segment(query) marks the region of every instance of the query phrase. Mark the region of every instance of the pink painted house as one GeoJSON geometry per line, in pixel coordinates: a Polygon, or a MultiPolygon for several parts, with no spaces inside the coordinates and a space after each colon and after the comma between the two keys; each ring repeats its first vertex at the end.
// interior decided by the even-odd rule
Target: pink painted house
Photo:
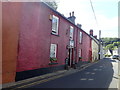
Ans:
{"type": "MultiPolygon", "coordinates": [[[[12,8],[11,7],[11,3],[7,3],[2,5],[6,5],[8,6],[3,8],[6,8],[3,12],[7,12],[7,8],[10,8],[11,8],[11,14],[12,16],[12,10],[18,11],[20,12],[19,17],[20,19],[18,25],[18,33],[19,31],[18,39],[18,43],[16,44],[18,49],[17,51],[16,66],[15,65],[16,69],[15,81],[21,80],[24,79],[29,78],[47,73],[53,72],[58,70],[62,70],[66,68],[65,67],[66,63],[69,67],[69,68],[73,68],[75,63],[78,66],[83,65],[81,64],[87,63],[91,61],[92,52],[91,45],[91,39],[92,39],[89,34],[88,34],[83,30],[82,30],[80,25],[75,25],[75,19],[74,12],[71,13],[69,18],[64,17],[63,15],[49,7],[49,6],[43,3],[35,2],[20,2],[19,4],[18,2],[20,8],[17,8],[17,7],[16,3],[12,3],[13,5],[14,4],[16,8],[12,8]]],[[[5,23],[6,25],[10,23],[5,23]]],[[[8,19],[11,20],[11,18],[8,19]]]]}

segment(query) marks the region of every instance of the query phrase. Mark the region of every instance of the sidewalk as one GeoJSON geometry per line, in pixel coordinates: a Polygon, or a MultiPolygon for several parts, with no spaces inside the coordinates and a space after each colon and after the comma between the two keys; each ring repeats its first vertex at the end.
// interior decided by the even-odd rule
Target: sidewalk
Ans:
{"type": "Polygon", "coordinates": [[[98,62],[93,62],[95,63],[90,63],[82,65],[79,67],[77,67],[77,69],[70,68],[69,70],[61,70],[56,72],[50,73],[43,75],[31,78],[27,79],[12,83],[8,84],[5,84],[1,87],[4,88],[8,88],[13,89],[18,87],[25,86],[25,85],[39,81],[40,83],[47,82],[47,81],[62,77],[63,76],[67,75],[80,71],[85,68],[89,67],[89,66],[94,64],[98,62]]]}
{"type": "Polygon", "coordinates": [[[119,86],[118,90],[120,90],[120,61],[119,59],[118,65],[118,69],[119,81],[119,85],[118,88],[119,86]]]}
{"type": "Polygon", "coordinates": [[[114,72],[112,80],[109,86],[109,88],[118,88],[116,89],[120,90],[120,85],[119,81],[120,83],[120,78],[118,74],[118,60],[114,60],[117,62],[112,62],[114,72]]]}

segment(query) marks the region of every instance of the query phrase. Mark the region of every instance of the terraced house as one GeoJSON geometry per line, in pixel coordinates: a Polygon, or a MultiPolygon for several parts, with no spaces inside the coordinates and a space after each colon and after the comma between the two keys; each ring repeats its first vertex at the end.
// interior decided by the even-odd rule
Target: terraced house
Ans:
{"type": "MultiPolygon", "coordinates": [[[[5,2],[3,3],[2,4],[2,22],[3,28],[2,26],[3,38],[2,40],[3,44],[3,51],[2,70],[3,70],[1,74],[3,79],[2,78],[2,83],[8,83],[17,81],[48,73],[60,70],[65,69],[65,65],[67,64],[69,68],[73,68],[75,64],[79,66],[85,63],[91,62],[93,57],[92,54],[93,54],[92,49],[92,43],[93,37],[81,29],[81,25],[79,24],[75,25],[75,19],[74,12],[70,13],[70,17],[67,18],[58,12],[54,10],[47,5],[41,2],[5,2]]],[[[96,37],[94,40],[97,41],[96,37]]]]}

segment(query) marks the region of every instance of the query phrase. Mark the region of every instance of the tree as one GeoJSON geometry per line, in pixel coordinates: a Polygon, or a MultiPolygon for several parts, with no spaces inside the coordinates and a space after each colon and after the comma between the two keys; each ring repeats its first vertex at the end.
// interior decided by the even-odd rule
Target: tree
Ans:
{"type": "Polygon", "coordinates": [[[120,47],[120,42],[114,42],[114,44],[113,42],[114,46],[118,47],[116,48],[120,47]]]}
{"type": "Polygon", "coordinates": [[[55,10],[57,10],[58,6],[57,2],[54,0],[50,1],[46,0],[48,1],[44,0],[42,1],[45,3],[55,10]]]}
{"type": "Polygon", "coordinates": [[[113,51],[115,48],[114,44],[109,44],[106,46],[106,50],[107,48],[109,50],[112,55],[113,53],[113,51]]]}
{"type": "Polygon", "coordinates": [[[109,44],[113,44],[115,42],[120,42],[120,39],[118,38],[102,38],[102,40],[105,46],[107,46],[109,44]]]}

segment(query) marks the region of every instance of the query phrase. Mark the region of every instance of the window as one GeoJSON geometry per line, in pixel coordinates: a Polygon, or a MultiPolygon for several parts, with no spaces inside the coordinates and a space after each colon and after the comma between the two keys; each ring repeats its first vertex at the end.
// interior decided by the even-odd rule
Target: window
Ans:
{"type": "Polygon", "coordinates": [[[50,51],[50,57],[52,58],[56,58],[56,54],[57,46],[56,44],[51,44],[50,51]]]}
{"type": "Polygon", "coordinates": [[[79,57],[82,57],[82,49],[79,49],[79,57]]]}
{"type": "Polygon", "coordinates": [[[59,18],[58,17],[53,15],[52,22],[52,34],[54,34],[58,35],[58,26],[59,18]]]}
{"type": "Polygon", "coordinates": [[[80,32],[79,35],[80,35],[79,38],[80,38],[79,42],[82,43],[82,32],[80,32]]]}
{"type": "Polygon", "coordinates": [[[71,25],[70,27],[70,40],[73,40],[73,35],[74,29],[71,25]]]}

